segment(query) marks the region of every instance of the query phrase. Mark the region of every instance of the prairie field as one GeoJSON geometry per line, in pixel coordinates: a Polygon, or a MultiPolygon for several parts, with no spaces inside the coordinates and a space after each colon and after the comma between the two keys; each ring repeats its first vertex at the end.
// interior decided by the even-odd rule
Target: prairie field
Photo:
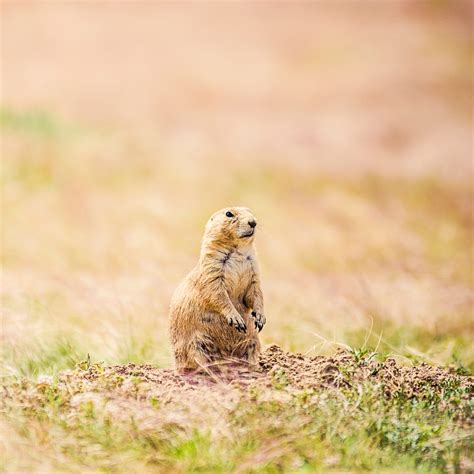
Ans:
{"type": "Polygon", "coordinates": [[[1,467],[6,473],[83,472],[473,472],[473,437],[474,301],[472,87],[472,7],[468,1],[359,2],[261,3],[3,2],[1,6],[1,372],[3,391],[0,414],[1,467]],[[174,372],[168,333],[168,306],[174,288],[197,261],[204,225],[214,210],[233,205],[249,206],[259,220],[256,242],[261,269],[267,324],[261,333],[263,375],[249,375],[243,385],[226,380],[182,382],[174,372]],[[338,372],[327,380],[324,370],[338,372]]]}

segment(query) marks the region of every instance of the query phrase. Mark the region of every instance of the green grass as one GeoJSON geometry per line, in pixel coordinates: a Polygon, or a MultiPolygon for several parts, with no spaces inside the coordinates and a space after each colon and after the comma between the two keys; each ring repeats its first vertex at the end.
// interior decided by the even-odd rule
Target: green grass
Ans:
{"type": "Polygon", "coordinates": [[[50,139],[58,139],[64,136],[70,136],[75,134],[79,131],[78,127],[67,124],[53,114],[46,110],[42,109],[32,109],[20,110],[3,105],[0,108],[0,129],[15,133],[20,133],[26,136],[50,139]]]}
{"type": "Polygon", "coordinates": [[[455,332],[439,333],[419,326],[407,325],[400,326],[389,322],[379,323],[366,330],[361,329],[348,332],[343,340],[351,347],[360,347],[363,352],[377,351],[378,355],[382,359],[391,356],[395,356],[413,363],[420,363],[424,362],[434,365],[448,367],[461,374],[474,374],[474,351],[470,342],[471,338],[469,333],[459,334],[455,332]]]}
{"type": "MultiPolygon", "coordinates": [[[[54,470],[77,473],[89,468],[96,472],[129,472],[140,466],[141,472],[187,472],[199,473],[258,472],[268,473],[287,472],[299,473],[348,470],[383,472],[459,472],[467,466],[474,446],[467,423],[472,420],[474,405],[465,389],[448,381],[441,394],[433,392],[428,384],[420,397],[410,398],[401,391],[389,398],[383,397],[383,386],[366,383],[340,390],[294,390],[275,373],[277,381],[272,388],[251,387],[243,391],[239,401],[224,409],[225,431],[216,433],[213,425],[190,420],[160,421],[160,414],[179,407],[182,393],[169,403],[161,404],[152,398],[146,403],[159,416],[154,423],[144,427],[134,418],[133,405],[123,407],[125,415],[117,419],[105,409],[107,402],[82,401],[79,405],[71,403],[75,394],[89,392],[86,386],[71,384],[67,392],[61,390],[54,384],[38,384],[33,395],[32,386],[24,381],[10,387],[6,392],[20,397],[14,401],[7,399],[2,413],[25,445],[40,446],[51,459],[54,470]]],[[[123,379],[99,378],[98,386],[112,388],[121,386],[123,379]]],[[[360,364],[366,364],[366,357],[373,357],[364,349],[354,349],[360,364]]],[[[31,452],[27,457],[35,465],[38,461],[31,452]]],[[[11,468],[12,459],[7,458],[5,468],[11,468]]]]}
{"type": "Polygon", "coordinates": [[[72,368],[83,358],[83,354],[80,354],[77,344],[75,341],[60,336],[44,343],[26,349],[26,354],[19,351],[12,347],[7,346],[2,348],[2,357],[4,364],[16,370],[19,375],[32,377],[35,378],[39,375],[52,375],[61,370],[72,368]]]}

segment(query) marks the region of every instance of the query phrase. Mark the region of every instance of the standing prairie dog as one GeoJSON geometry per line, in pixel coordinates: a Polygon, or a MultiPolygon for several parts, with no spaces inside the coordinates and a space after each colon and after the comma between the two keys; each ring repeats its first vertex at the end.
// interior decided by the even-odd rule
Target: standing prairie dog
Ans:
{"type": "Polygon", "coordinates": [[[266,321],[263,306],[263,297],[260,285],[259,272],[253,243],[257,221],[249,209],[244,207],[231,207],[215,212],[206,225],[198,264],[186,277],[174,292],[170,307],[170,335],[177,369],[181,372],[207,366],[211,363],[226,360],[242,360],[255,363],[261,348],[258,336],[266,321]]]}

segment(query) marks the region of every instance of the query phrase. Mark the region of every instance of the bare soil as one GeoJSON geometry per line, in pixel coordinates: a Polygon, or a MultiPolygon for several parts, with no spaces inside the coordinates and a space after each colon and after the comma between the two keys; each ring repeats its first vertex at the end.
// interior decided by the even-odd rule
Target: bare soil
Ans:
{"type": "Polygon", "coordinates": [[[474,391],[474,377],[460,375],[448,369],[430,366],[425,363],[415,366],[401,366],[391,357],[383,362],[377,361],[372,354],[361,356],[341,349],[332,357],[322,356],[307,357],[301,354],[287,352],[276,345],[271,345],[260,356],[259,364],[255,367],[239,364],[222,364],[197,372],[181,375],[172,369],[163,369],[148,365],[133,364],[108,366],[83,362],[74,370],[61,373],[56,384],[48,379],[42,379],[35,385],[28,387],[23,386],[20,397],[27,401],[54,387],[54,392],[62,394],[73,407],[80,407],[85,402],[102,402],[119,417],[133,412],[145,419],[147,411],[153,406],[173,405],[174,409],[169,412],[175,414],[178,406],[199,416],[203,409],[219,412],[218,406],[222,409],[230,408],[257,389],[261,393],[268,392],[273,399],[279,390],[282,396],[304,390],[308,392],[358,390],[365,385],[370,385],[388,399],[396,397],[423,399],[444,398],[449,390],[462,388],[466,399],[472,398],[474,391]]]}
{"type": "Polygon", "coordinates": [[[339,350],[333,357],[322,356],[306,357],[299,353],[286,352],[277,345],[271,345],[261,354],[258,366],[254,367],[238,364],[223,364],[183,375],[177,373],[172,369],[162,369],[147,365],[130,364],[111,366],[98,370],[94,365],[86,370],[79,369],[73,372],[65,372],[59,379],[66,384],[71,378],[78,378],[91,383],[100,379],[117,377],[127,379],[138,378],[141,383],[156,389],[159,387],[163,390],[189,388],[203,385],[208,387],[217,384],[246,384],[251,383],[272,384],[275,378],[287,378],[285,385],[299,389],[309,388],[318,389],[333,387],[350,387],[366,381],[385,386],[385,395],[389,397],[401,389],[409,396],[416,396],[428,386],[435,391],[442,390],[446,383],[451,382],[469,389],[474,389],[474,377],[458,375],[447,369],[431,366],[425,363],[411,367],[397,365],[396,361],[390,358],[383,362],[378,362],[370,357],[362,358],[359,362],[356,356],[346,350],[339,350]]]}

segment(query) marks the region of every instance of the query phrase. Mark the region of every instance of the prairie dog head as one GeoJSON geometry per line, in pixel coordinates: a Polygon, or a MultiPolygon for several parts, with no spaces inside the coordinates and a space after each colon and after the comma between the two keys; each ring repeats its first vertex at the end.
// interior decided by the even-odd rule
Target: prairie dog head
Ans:
{"type": "Polygon", "coordinates": [[[257,223],[256,219],[250,210],[245,207],[229,207],[220,210],[213,214],[206,225],[204,236],[204,242],[227,246],[242,247],[250,245],[253,241],[256,229],[257,223]]]}

